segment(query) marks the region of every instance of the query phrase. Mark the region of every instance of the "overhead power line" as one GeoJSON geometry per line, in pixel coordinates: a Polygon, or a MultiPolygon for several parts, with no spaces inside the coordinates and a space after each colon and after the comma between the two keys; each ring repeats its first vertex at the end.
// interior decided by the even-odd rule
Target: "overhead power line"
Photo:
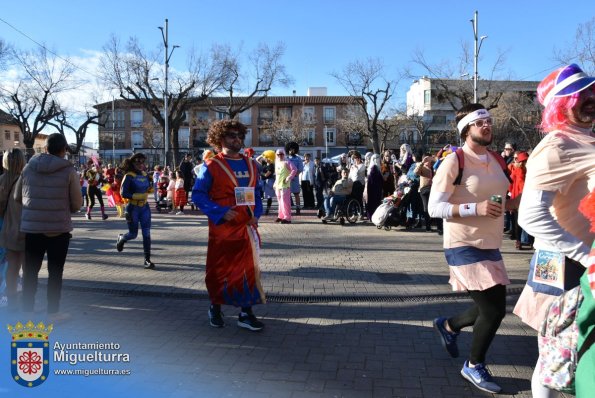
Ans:
{"type": "Polygon", "coordinates": [[[46,47],[44,44],[40,43],[10,23],[0,17],[0,21],[2,22],[21,35],[25,37],[37,45],[53,55],[58,58],[69,64],[75,68],[84,72],[100,80],[100,77],[94,73],[91,72],[80,66],[75,64],[68,59],[63,57],[46,47]]]}

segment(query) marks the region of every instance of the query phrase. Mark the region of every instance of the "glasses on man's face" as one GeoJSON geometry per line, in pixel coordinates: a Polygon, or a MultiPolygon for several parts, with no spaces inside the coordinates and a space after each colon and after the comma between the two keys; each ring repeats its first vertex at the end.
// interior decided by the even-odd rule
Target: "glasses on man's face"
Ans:
{"type": "Polygon", "coordinates": [[[134,160],[134,163],[145,163],[145,159],[139,158],[138,158],[134,160]]]}
{"type": "Polygon", "coordinates": [[[486,118],[484,119],[479,119],[469,123],[469,126],[473,125],[477,127],[478,128],[482,128],[485,126],[492,126],[493,124],[493,122],[491,118],[486,118]]]}
{"type": "Polygon", "coordinates": [[[240,133],[235,133],[229,132],[225,134],[225,137],[231,139],[238,139],[244,140],[245,136],[244,135],[240,133]]]}

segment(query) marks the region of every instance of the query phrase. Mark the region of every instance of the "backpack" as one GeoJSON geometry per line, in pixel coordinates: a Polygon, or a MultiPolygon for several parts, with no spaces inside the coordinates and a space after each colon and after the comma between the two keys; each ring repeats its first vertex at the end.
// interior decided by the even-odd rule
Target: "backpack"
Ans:
{"type": "Polygon", "coordinates": [[[584,298],[581,287],[577,286],[558,297],[549,306],[538,334],[539,359],[537,365],[539,369],[540,381],[544,386],[561,392],[574,394],[575,388],[574,380],[578,359],[577,347],[578,341],[578,327],[576,319],[580,305],[584,298]]]}
{"type": "MultiPolygon", "coordinates": [[[[464,166],[464,150],[460,147],[456,149],[455,153],[458,160],[459,168],[458,175],[452,185],[460,185],[462,178],[464,166]]],[[[504,159],[497,153],[491,150],[487,150],[488,153],[493,156],[500,165],[506,177],[511,184],[512,180],[510,176],[510,172],[506,163],[504,159]]]]}

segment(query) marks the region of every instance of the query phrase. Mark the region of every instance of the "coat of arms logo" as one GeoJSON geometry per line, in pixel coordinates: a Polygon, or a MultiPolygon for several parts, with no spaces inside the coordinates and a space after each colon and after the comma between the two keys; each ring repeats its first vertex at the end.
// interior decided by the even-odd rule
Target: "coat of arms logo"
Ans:
{"type": "Polygon", "coordinates": [[[19,384],[26,387],[35,387],[43,383],[47,378],[49,374],[49,362],[50,358],[49,351],[49,335],[53,329],[53,324],[46,326],[42,321],[36,325],[31,321],[29,321],[24,325],[20,322],[13,326],[9,324],[7,328],[12,337],[11,346],[11,368],[12,378],[19,384]]]}

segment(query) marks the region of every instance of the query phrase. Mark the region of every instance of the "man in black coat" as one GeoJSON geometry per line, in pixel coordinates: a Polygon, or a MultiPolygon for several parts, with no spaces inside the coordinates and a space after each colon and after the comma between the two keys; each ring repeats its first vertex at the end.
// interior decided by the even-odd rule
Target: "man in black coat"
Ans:
{"type": "Polygon", "coordinates": [[[189,152],[179,165],[179,169],[182,174],[184,181],[184,189],[186,193],[186,197],[188,198],[189,193],[192,189],[193,185],[193,170],[194,166],[192,162],[192,156],[189,152]]]}

